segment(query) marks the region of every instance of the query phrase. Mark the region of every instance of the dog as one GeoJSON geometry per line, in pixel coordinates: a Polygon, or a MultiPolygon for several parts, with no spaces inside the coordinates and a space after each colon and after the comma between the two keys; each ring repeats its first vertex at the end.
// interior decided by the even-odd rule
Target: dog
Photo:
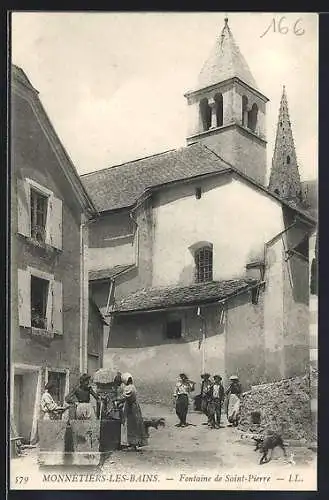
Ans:
{"type": "Polygon", "coordinates": [[[279,447],[281,448],[283,452],[285,457],[287,457],[285,446],[282,438],[279,434],[275,433],[271,433],[264,437],[253,438],[256,443],[255,451],[259,450],[261,453],[260,464],[268,463],[271,459],[274,448],[279,447]],[[268,455],[270,450],[270,457],[268,455]]]}
{"type": "Polygon", "coordinates": [[[156,430],[160,427],[165,427],[165,419],[163,418],[158,418],[152,417],[154,418],[145,419],[144,422],[144,427],[147,437],[149,437],[149,430],[151,427],[156,429],[156,430]]]}

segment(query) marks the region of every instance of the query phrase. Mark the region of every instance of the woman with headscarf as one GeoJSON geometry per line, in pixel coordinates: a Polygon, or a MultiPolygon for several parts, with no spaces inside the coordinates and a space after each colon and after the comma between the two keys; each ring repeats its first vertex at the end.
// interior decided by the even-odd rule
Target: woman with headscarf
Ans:
{"type": "Polygon", "coordinates": [[[227,417],[229,424],[233,424],[233,426],[237,426],[239,417],[240,409],[240,400],[242,392],[242,388],[237,376],[234,375],[230,377],[230,384],[226,392],[226,398],[227,396],[226,405],[226,409],[227,417]]]}
{"type": "Polygon", "coordinates": [[[96,416],[93,405],[90,401],[90,397],[91,395],[98,401],[100,398],[95,392],[91,386],[90,383],[91,376],[87,374],[83,374],[80,378],[79,384],[80,385],[72,389],[72,390],[65,399],[67,403],[76,403],[76,418],[79,420],[95,420],[96,416]]]}
{"type": "Polygon", "coordinates": [[[179,375],[179,379],[175,387],[174,396],[175,399],[176,413],[179,419],[178,427],[183,427],[187,426],[186,417],[187,417],[189,401],[189,393],[193,391],[195,387],[195,383],[190,381],[184,372],[179,375]]]}
{"type": "Polygon", "coordinates": [[[55,402],[53,398],[52,393],[54,389],[54,382],[48,382],[45,387],[44,393],[43,393],[41,398],[40,405],[44,420],[52,420],[59,419],[62,413],[67,410],[69,406],[65,407],[61,407],[55,402]]]}
{"type": "Polygon", "coordinates": [[[137,451],[139,448],[148,444],[147,436],[145,430],[141,409],[137,400],[137,393],[131,373],[125,373],[121,375],[121,379],[124,384],[122,394],[118,400],[119,404],[123,404],[122,411],[121,442],[121,446],[125,448],[132,448],[137,451]]]}

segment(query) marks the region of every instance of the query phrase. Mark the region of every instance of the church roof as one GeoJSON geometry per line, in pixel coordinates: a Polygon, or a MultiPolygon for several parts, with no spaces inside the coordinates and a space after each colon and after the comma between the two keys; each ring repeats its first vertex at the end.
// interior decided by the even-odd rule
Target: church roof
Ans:
{"type": "Polygon", "coordinates": [[[198,88],[204,88],[218,83],[234,77],[237,77],[245,83],[254,88],[257,89],[257,85],[247,63],[238,46],[228,25],[228,20],[225,18],[225,24],[220,36],[217,39],[208,58],[202,68],[198,78],[198,88]]]}
{"type": "Polygon", "coordinates": [[[122,313],[126,312],[154,310],[171,307],[189,305],[197,305],[215,302],[229,297],[243,290],[247,290],[257,284],[259,280],[252,278],[239,278],[236,279],[195,284],[189,286],[177,287],[147,288],[128,295],[115,302],[112,313],[122,313]]]}
{"type": "Polygon", "coordinates": [[[195,177],[196,176],[214,172],[223,172],[229,169],[228,165],[210,150],[199,143],[195,143],[189,146],[139,159],[116,166],[89,173],[81,176],[81,180],[92,198],[99,212],[118,209],[132,206],[147,188],[162,184],[195,177]]]}
{"type": "Polygon", "coordinates": [[[204,144],[197,142],[185,147],[169,151],[108,168],[82,175],[81,180],[99,212],[103,212],[133,207],[141,196],[148,190],[160,188],[170,184],[201,177],[231,172],[243,179],[249,184],[280,202],[309,220],[315,222],[314,215],[279,196],[237,169],[204,144]]]}

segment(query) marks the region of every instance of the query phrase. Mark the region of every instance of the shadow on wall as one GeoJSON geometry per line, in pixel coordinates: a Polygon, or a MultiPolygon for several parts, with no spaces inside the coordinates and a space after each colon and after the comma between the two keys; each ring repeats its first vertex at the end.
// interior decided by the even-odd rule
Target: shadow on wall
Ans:
{"type": "Polygon", "coordinates": [[[155,312],[140,314],[125,315],[114,317],[112,325],[109,343],[107,347],[112,348],[139,348],[156,346],[166,344],[186,344],[191,342],[200,340],[202,336],[202,329],[205,325],[206,335],[209,338],[224,332],[224,326],[221,314],[221,308],[217,306],[209,306],[201,309],[205,319],[204,325],[197,313],[197,307],[192,309],[173,312],[155,312]]]}

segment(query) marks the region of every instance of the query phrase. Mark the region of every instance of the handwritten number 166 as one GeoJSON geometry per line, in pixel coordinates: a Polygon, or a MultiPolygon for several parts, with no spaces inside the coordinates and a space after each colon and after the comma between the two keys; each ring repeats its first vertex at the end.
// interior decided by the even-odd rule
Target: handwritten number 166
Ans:
{"type": "MultiPolygon", "coordinates": [[[[265,32],[260,36],[261,38],[267,34],[271,29],[272,27],[273,31],[273,32],[277,32],[284,35],[288,33],[289,32],[289,28],[286,24],[285,26],[284,23],[287,17],[281,17],[278,22],[275,18],[273,18],[270,24],[265,32]]],[[[301,19],[297,19],[297,20],[293,25],[293,32],[296,36],[300,36],[304,34],[305,32],[304,28],[299,27],[300,22],[301,24],[301,19]]]]}

